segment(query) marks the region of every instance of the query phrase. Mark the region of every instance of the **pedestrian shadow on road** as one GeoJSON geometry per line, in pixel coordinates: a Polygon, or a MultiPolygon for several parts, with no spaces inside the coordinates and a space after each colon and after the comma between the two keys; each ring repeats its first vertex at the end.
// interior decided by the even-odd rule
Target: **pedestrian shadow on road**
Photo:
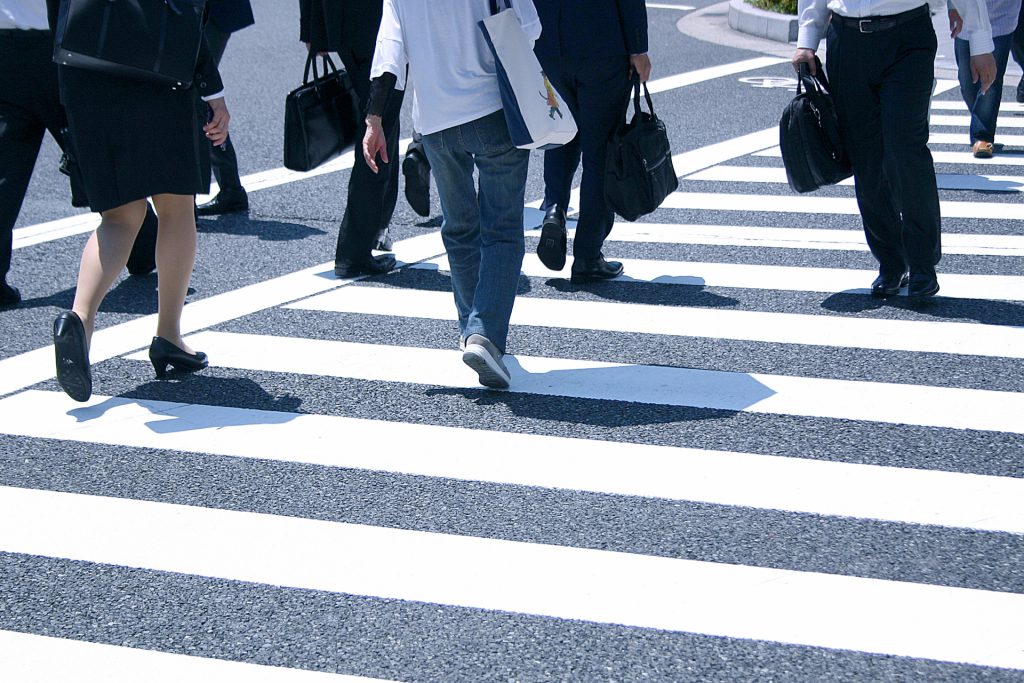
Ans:
{"type": "MultiPolygon", "coordinates": [[[[158,305],[157,292],[157,279],[154,272],[149,275],[138,277],[124,277],[105,296],[100,311],[101,316],[105,313],[124,313],[136,315],[156,314],[158,305]]],[[[27,309],[53,307],[64,310],[73,307],[75,288],[73,287],[42,297],[26,298],[19,304],[19,308],[27,309]]],[[[195,289],[189,286],[188,295],[195,295],[195,289]]]]}
{"type": "Polygon", "coordinates": [[[197,221],[197,230],[201,233],[216,233],[229,235],[257,237],[260,241],[271,241],[275,242],[299,240],[318,235],[326,234],[325,230],[298,223],[294,223],[271,220],[254,220],[243,214],[229,214],[213,218],[202,218],[197,221]]]}
{"type": "MultiPolygon", "coordinates": [[[[427,291],[452,292],[451,280],[450,275],[447,271],[441,271],[438,265],[434,263],[423,263],[413,267],[407,267],[394,271],[388,275],[386,281],[380,280],[382,284],[392,287],[427,291]]],[[[524,275],[520,274],[517,286],[517,296],[530,292],[532,287],[529,278],[524,275]]]]}
{"type": "Polygon", "coordinates": [[[904,296],[898,296],[885,299],[873,298],[864,290],[863,294],[852,292],[842,292],[831,295],[822,302],[821,307],[830,311],[842,313],[861,313],[886,308],[899,310],[931,317],[952,320],[971,320],[983,324],[1009,326],[1024,326],[1024,304],[1012,302],[975,299],[948,298],[941,295],[922,301],[914,301],[904,296]]]}
{"type": "Polygon", "coordinates": [[[505,356],[505,362],[512,377],[512,391],[504,392],[485,389],[430,389],[427,395],[460,395],[481,405],[504,405],[517,416],[553,421],[604,427],[620,427],[702,420],[725,420],[776,394],[776,392],[749,374],[693,370],[685,368],[628,364],[528,372],[514,356],[505,356]]]}
{"type": "Polygon", "coordinates": [[[274,397],[251,379],[209,377],[199,374],[168,372],[168,380],[152,381],[95,405],[72,410],[67,413],[82,422],[99,418],[111,409],[128,404],[140,405],[150,410],[157,419],[145,423],[152,432],[163,434],[204,429],[220,429],[226,427],[286,423],[298,417],[302,399],[292,395],[274,397]],[[201,409],[181,411],[183,403],[198,405],[201,409]],[[206,405],[233,408],[227,411],[202,409],[206,405]],[[169,410],[167,403],[173,404],[169,410]]]}
{"type": "Polygon", "coordinates": [[[653,280],[635,280],[624,274],[613,280],[597,283],[573,284],[568,278],[552,278],[545,281],[548,286],[564,294],[588,293],[595,297],[617,302],[648,305],[717,308],[735,307],[740,303],[738,299],[707,292],[703,278],[682,276],[662,276],[653,280]]]}

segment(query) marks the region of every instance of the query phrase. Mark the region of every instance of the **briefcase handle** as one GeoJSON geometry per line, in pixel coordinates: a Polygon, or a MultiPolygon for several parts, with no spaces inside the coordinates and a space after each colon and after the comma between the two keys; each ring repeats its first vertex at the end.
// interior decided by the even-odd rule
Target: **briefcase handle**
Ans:
{"type": "Polygon", "coordinates": [[[640,98],[641,86],[652,118],[656,118],[654,112],[653,102],[646,83],[641,83],[638,75],[634,74],[632,81],[633,97],[633,118],[635,119],[642,111],[640,98]]]}
{"type": "Polygon", "coordinates": [[[319,55],[323,69],[323,78],[338,72],[338,70],[333,61],[327,53],[318,54],[314,51],[310,49],[305,66],[303,80],[303,85],[311,84],[309,78],[311,70],[314,78],[313,83],[314,85],[321,80],[321,75],[317,68],[316,59],[319,55]]]}
{"type": "Polygon", "coordinates": [[[805,90],[822,94],[829,94],[831,90],[825,71],[819,58],[814,56],[816,71],[815,75],[811,75],[808,63],[802,61],[798,65],[798,72],[797,95],[801,94],[805,90]]]}

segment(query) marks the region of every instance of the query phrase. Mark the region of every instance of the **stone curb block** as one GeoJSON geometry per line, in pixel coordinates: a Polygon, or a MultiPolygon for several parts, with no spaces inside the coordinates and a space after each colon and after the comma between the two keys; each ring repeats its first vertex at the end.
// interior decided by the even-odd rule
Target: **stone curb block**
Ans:
{"type": "Polygon", "coordinates": [[[741,0],[731,0],[728,15],[728,24],[732,29],[759,37],[786,43],[797,41],[798,36],[798,22],[796,16],[779,14],[754,7],[741,0]]]}

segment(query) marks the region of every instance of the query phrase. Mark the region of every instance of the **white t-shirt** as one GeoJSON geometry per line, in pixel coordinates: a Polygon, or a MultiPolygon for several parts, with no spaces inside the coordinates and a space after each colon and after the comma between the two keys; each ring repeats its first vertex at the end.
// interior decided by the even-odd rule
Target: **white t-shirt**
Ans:
{"type": "MultiPolygon", "coordinates": [[[[413,110],[414,125],[421,134],[429,134],[475,120],[502,108],[493,56],[477,22],[490,15],[490,0],[384,0],[383,11],[371,72],[371,79],[390,71],[397,76],[397,89],[405,89],[407,65],[415,94],[413,110]]],[[[530,42],[539,38],[541,26],[532,0],[512,0],[512,7],[530,42]]]]}
{"type": "Polygon", "coordinates": [[[45,30],[49,30],[46,7],[44,0],[0,0],[0,29],[45,30]]]}

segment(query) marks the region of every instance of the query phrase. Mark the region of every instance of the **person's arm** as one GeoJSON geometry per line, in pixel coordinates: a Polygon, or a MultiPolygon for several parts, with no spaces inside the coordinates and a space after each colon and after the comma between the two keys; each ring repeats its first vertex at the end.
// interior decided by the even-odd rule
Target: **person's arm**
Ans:
{"type": "Polygon", "coordinates": [[[380,26],[370,74],[371,80],[371,93],[367,108],[366,127],[363,143],[363,152],[366,163],[375,174],[379,171],[376,160],[379,154],[382,163],[390,163],[387,153],[387,142],[382,126],[382,115],[391,92],[396,89],[405,90],[408,61],[400,17],[392,0],[384,0],[380,26]]]}
{"type": "Polygon", "coordinates": [[[204,133],[213,145],[223,145],[227,140],[230,115],[226,106],[224,95],[224,86],[215,62],[212,57],[204,37],[201,41],[194,79],[194,84],[200,96],[207,104],[212,112],[210,120],[203,126],[204,133]]]}
{"type": "Polygon", "coordinates": [[[815,54],[820,44],[830,12],[827,6],[828,0],[798,0],[798,21],[799,25],[797,47],[792,59],[793,66],[796,70],[801,62],[808,64],[811,74],[816,74],[815,54]]]}
{"type": "Polygon", "coordinates": [[[948,5],[962,20],[961,37],[966,36],[970,46],[972,82],[979,83],[983,95],[996,79],[997,69],[993,55],[994,45],[986,0],[948,0],[948,5]]]}

